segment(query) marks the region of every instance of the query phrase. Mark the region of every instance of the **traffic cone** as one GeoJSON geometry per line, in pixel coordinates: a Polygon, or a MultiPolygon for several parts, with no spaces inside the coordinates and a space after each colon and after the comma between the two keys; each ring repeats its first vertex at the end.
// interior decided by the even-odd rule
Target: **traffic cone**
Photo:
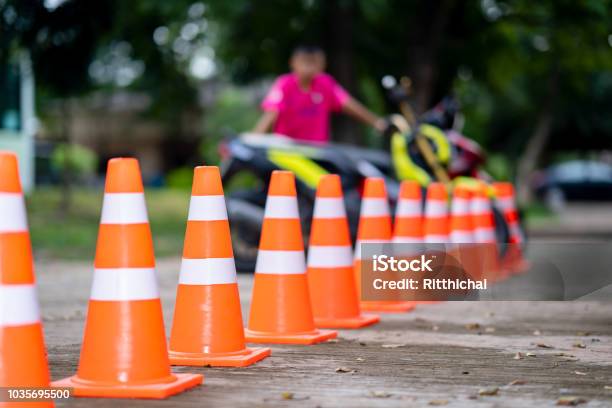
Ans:
{"type": "Polygon", "coordinates": [[[308,254],[308,268],[307,273],[314,320],[317,327],[332,328],[358,328],[376,323],[380,320],[379,316],[361,314],[354,278],[352,260],[352,252],[349,228],[346,216],[340,176],[333,174],[323,176],[319,182],[316,194],[308,254]]]}
{"type": "MultiPolygon", "coordinates": [[[[418,182],[411,180],[406,180],[401,182],[399,195],[396,207],[392,241],[394,245],[394,254],[404,259],[418,257],[423,254],[425,249],[424,240],[423,205],[422,188],[418,182]]],[[[415,299],[423,297],[423,290],[412,290],[415,299]]],[[[415,300],[415,305],[433,303],[428,300],[415,300]]]]}
{"type": "MultiPolygon", "coordinates": [[[[10,388],[23,387],[49,387],[50,380],[42,328],[36,294],[34,268],[24,200],[18,173],[17,156],[10,152],[0,151],[0,387],[10,388]]],[[[54,407],[53,401],[25,403],[29,407],[54,407]]],[[[24,402],[0,402],[1,407],[24,407],[24,402]]]]}
{"type": "Polygon", "coordinates": [[[315,328],[311,306],[306,271],[303,240],[298,209],[294,173],[287,171],[276,171],[272,173],[266,204],[255,274],[251,307],[248,327],[245,331],[247,341],[260,343],[312,344],[337,337],[337,331],[319,330],[315,328]]]}
{"type": "MultiPolygon", "coordinates": [[[[391,242],[392,236],[392,226],[388,201],[385,183],[383,178],[370,177],[365,179],[364,191],[361,206],[357,237],[357,241],[355,245],[354,267],[355,277],[358,294],[360,297],[362,292],[361,285],[362,268],[368,267],[372,264],[372,260],[368,259],[362,259],[361,250],[362,244],[374,243],[381,244],[386,244],[391,242]]],[[[402,312],[411,310],[415,307],[415,303],[410,301],[388,300],[364,301],[362,300],[360,305],[362,310],[391,313],[396,312],[402,312]]]]}
{"type": "Polygon", "coordinates": [[[425,243],[433,244],[444,244],[450,242],[449,227],[448,204],[448,197],[446,187],[443,183],[438,182],[434,182],[428,185],[425,205],[424,230],[425,243]]]}
{"type": "Polygon", "coordinates": [[[423,225],[422,194],[420,185],[415,181],[408,180],[401,183],[399,197],[396,208],[395,219],[393,231],[393,243],[397,243],[416,244],[424,242],[423,225]]]}
{"type": "Polygon", "coordinates": [[[519,273],[529,269],[529,263],[524,259],[523,254],[522,247],[525,241],[524,233],[520,226],[518,212],[516,206],[515,195],[513,185],[508,182],[495,182],[493,186],[496,196],[496,204],[501,210],[508,225],[510,237],[510,241],[503,259],[503,267],[508,270],[514,273],[519,273]]]}
{"type": "Polygon", "coordinates": [[[188,217],[184,248],[173,322],[170,339],[170,363],[174,365],[202,365],[240,367],[250,365],[270,355],[270,348],[246,348],[245,342],[239,295],[228,220],[221,179],[218,166],[202,166],[195,169],[190,207],[188,217]]]}
{"type": "Polygon", "coordinates": [[[474,227],[474,237],[480,251],[482,276],[492,281],[499,279],[499,255],[495,230],[495,223],[490,200],[486,193],[486,187],[484,184],[473,190],[470,202],[470,210],[474,227]]]}
{"type": "Polygon", "coordinates": [[[470,190],[466,187],[460,185],[454,187],[451,205],[450,230],[450,242],[457,245],[452,248],[451,253],[459,258],[462,265],[467,275],[473,279],[480,279],[482,273],[479,247],[475,240],[473,220],[470,211],[471,194],[470,190]]]}
{"type": "Polygon", "coordinates": [[[128,398],[164,398],[202,383],[203,377],[199,374],[171,373],[170,369],[159,294],[156,279],[153,247],[138,161],[132,158],[116,158],[109,161],[101,220],[94,266],[94,276],[78,370],[76,375],[53,383],[54,387],[71,387],[74,396],[128,398]]]}

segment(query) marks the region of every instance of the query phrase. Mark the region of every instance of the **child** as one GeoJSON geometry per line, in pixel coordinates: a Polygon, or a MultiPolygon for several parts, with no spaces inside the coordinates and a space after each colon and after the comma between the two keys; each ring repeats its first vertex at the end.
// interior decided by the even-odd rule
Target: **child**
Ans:
{"type": "Polygon", "coordinates": [[[324,73],[325,65],[325,54],[321,48],[310,46],[300,46],[294,50],[290,59],[291,73],[280,76],[275,82],[262,103],[263,114],[255,127],[254,132],[261,133],[268,133],[271,129],[276,133],[284,135],[300,141],[320,143],[325,143],[329,141],[329,118],[331,112],[344,112],[364,123],[370,125],[382,133],[386,127],[386,122],[371,112],[348,94],[330,75],[324,73]]]}

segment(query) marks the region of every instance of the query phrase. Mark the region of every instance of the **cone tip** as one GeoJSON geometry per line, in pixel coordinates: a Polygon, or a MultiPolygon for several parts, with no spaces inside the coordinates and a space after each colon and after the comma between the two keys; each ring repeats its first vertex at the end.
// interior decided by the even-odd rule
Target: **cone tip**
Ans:
{"type": "Polygon", "coordinates": [[[421,187],[418,182],[411,180],[406,180],[401,182],[399,197],[405,199],[420,199],[422,194],[421,191],[421,187]]]}
{"type": "Polygon", "coordinates": [[[219,168],[216,166],[199,166],[194,169],[194,174],[192,190],[192,195],[197,196],[224,195],[222,184],[219,168]]]}
{"type": "Polygon", "coordinates": [[[463,198],[465,199],[470,197],[470,189],[464,186],[459,185],[455,187],[453,191],[453,197],[459,198],[463,198]]]}
{"type": "Polygon", "coordinates": [[[319,182],[316,197],[333,198],[339,198],[343,197],[341,181],[340,177],[336,174],[329,174],[322,176],[319,182]]]}
{"type": "Polygon", "coordinates": [[[105,193],[140,193],[144,191],[140,171],[139,163],[137,159],[133,158],[122,158],[113,158],[108,161],[107,174],[105,189],[105,193]]]}
{"type": "Polygon", "coordinates": [[[442,183],[438,182],[434,182],[430,184],[429,185],[427,189],[427,199],[444,200],[448,199],[447,198],[447,193],[446,186],[442,183]]]}
{"type": "Polygon", "coordinates": [[[0,192],[20,193],[22,190],[19,176],[18,165],[18,160],[16,154],[10,151],[0,150],[0,192]]]}
{"type": "Polygon", "coordinates": [[[290,171],[278,170],[274,170],[272,174],[270,181],[269,190],[268,195],[279,196],[297,196],[296,192],[295,179],[294,173],[290,171]]]}
{"type": "Polygon", "coordinates": [[[514,194],[514,188],[511,182],[494,182],[493,186],[497,195],[502,196],[513,196],[514,194]]]}
{"type": "Polygon", "coordinates": [[[387,194],[386,189],[385,182],[383,178],[375,177],[369,177],[365,179],[364,192],[363,197],[374,198],[387,198],[387,194]]]}

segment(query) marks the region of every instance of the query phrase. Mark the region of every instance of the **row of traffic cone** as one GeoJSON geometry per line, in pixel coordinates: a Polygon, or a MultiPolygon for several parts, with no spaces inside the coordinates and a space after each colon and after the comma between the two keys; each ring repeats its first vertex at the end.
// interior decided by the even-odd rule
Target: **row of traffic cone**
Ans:
{"type": "Polygon", "coordinates": [[[421,187],[414,181],[404,181],[401,185],[396,211],[393,235],[393,243],[423,243],[456,244],[464,253],[461,261],[473,277],[484,277],[495,280],[523,271],[527,265],[522,253],[524,238],[519,224],[512,184],[504,182],[493,183],[496,197],[494,203],[487,195],[485,184],[472,187],[458,185],[453,188],[450,203],[446,187],[440,183],[432,183],[427,187],[425,200],[422,199],[421,187]],[[509,229],[510,242],[504,245],[506,254],[501,258],[498,250],[493,209],[494,204],[501,209],[509,229]],[[465,256],[471,250],[479,250],[479,257],[465,256]]]}
{"type": "MultiPolygon", "coordinates": [[[[195,173],[173,323],[168,349],[165,338],[161,306],[155,273],[155,258],[138,162],[134,159],[112,159],[109,163],[94,268],[94,277],[78,370],[75,376],[51,383],[55,387],[71,387],[75,396],[163,398],[201,383],[203,379],[200,374],[172,373],[169,365],[246,366],[270,355],[270,348],[247,348],[244,341],[310,344],[335,337],[337,332],[316,329],[310,302],[293,173],[277,172],[272,177],[258,260],[251,316],[246,334],[243,328],[229,226],[219,171],[217,167],[197,167],[195,173]]],[[[0,225],[1,326],[2,330],[0,384],[4,386],[48,386],[49,378],[41,325],[36,303],[32,257],[15,154],[0,153],[0,205],[3,215],[0,225]]],[[[338,264],[335,253],[347,250],[328,237],[330,229],[348,243],[348,226],[344,213],[339,178],[330,175],[321,185],[321,199],[330,198],[331,202],[319,204],[320,221],[314,229],[312,245],[330,253],[327,264],[318,256],[311,258],[312,284],[317,324],[355,328],[378,321],[378,316],[362,316],[359,311],[356,291],[346,291],[338,297],[331,296],[327,282],[335,282],[341,293],[352,275],[350,251],[348,258],[338,264]],[[336,229],[344,224],[344,232],[336,229]]]]}
{"type": "MultiPolygon", "coordinates": [[[[408,311],[416,303],[399,301],[359,302],[360,270],[360,243],[381,242],[395,242],[444,242],[468,239],[457,231],[468,225],[458,217],[467,214],[465,203],[459,203],[460,191],[456,190],[451,217],[452,233],[448,229],[446,189],[435,183],[428,190],[424,218],[421,212],[420,186],[407,182],[403,183],[393,229],[383,180],[374,178],[366,181],[354,261],[339,176],[325,175],[318,185],[307,263],[305,257],[297,205],[294,174],[284,171],[275,171],[271,179],[256,268],[250,316],[247,329],[243,327],[228,220],[219,170],[215,167],[197,167],[195,173],[170,343],[167,349],[155,272],[155,260],[138,161],[134,159],[112,159],[109,163],[95,262],[94,278],[78,371],[75,376],[53,383],[57,387],[72,387],[75,395],[89,396],[162,398],[201,383],[201,374],[171,374],[170,365],[246,366],[270,355],[270,348],[247,348],[244,342],[312,344],[335,337],[338,333],[317,328],[356,328],[378,322],[379,316],[362,314],[361,309],[388,312],[408,311]]],[[[16,156],[0,152],[0,207],[8,216],[0,220],[0,303],[0,320],[2,331],[0,385],[46,385],[49,379],[34,291],[31,252],[22,194],[18,179],[16,156]],[[18,345],[26,345],[40,354],[28,352],[28,364],[21,364],[24,353],[6,353],[7,348],[19,350],[18,345]],[[22,318],[4,316],[15,308],[24,310],[22,318]],[[14,340],[10,333],[15,326],[26,339],[14,340]]],[[[473,236],[490,239],[490,223],[483,214],[477,215],[472,211],[473,236]]],[[[484,209],[480,196],[471,199],[469,209],[484,209]]]]}

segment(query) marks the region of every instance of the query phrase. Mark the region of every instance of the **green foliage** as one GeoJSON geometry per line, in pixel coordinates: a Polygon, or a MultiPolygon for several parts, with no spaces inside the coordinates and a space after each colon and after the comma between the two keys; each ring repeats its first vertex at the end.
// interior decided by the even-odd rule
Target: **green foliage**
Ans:
{"type": "MultiPolygon", "coordinates": [[[[371,108],[380,113],[397,109],[385,102],[379,82],[384,75],[416,75],[414,90],[425,93],[429,106],[448,93],[456,93],[462,102],[466,120],[464,132],[492,150],[514,157],[521,154],[547,99],[553,99],[554,119],[550,150],[609,147],[612,130],[612,53],[611,42],[612,0],[504,0],[422,2],[413,0],[209,0],[201,4],[188,0],[165,2],[153,0],[66,0],[53,10],[45,6],[45,0],[0,0],[0,64],[18,49],[28,48],[35,64],[38,102],[81,95],[96,89],[113,89],[126,86],[149,95],[152,103],[148,113],[165,121],[171,129],[177,128],[182,113],[196,109],[196,81],[187,72],[194,51],[212,45],[221,79],[244,83],[285,72],[291,49],[298,43],[318,43],[327,49],[330,69],[371,108]],[[94,61],[102,61],[122,46],[130,60],[143,69],[129,85],[94,82],[90,73],[94,61]],[[176,46],[187,23],[198,25],[198,34],[176,46]],[[165,27],[167,38],[161,42],[153,41],[155,31],[165,27]],[[181,47],[191,51],[178,52],[181,47]]],[[[216,162],[216,144],[223,135],[252,128],[257,115],[257,106],[250,93],[233,86],[221,92],[218,103],[206,114],[203,152],[208,162],[216,162]]]]}
{"type": "Polygon", "coordinates": [[[68,172],[73,175],[77,175],[82,177],[94,175],[98,165],[98,158],[95,152],[88,148],[77,144],[58,144],[55,148],[52,154],[51,161],[52,166],[61,172],[68,172]]]}
{"type": "Polygon", "coordinates": [[[193,169],[188,167],[179,167],[167,173],[166,179],[166,184],[169,188],[178,190],[187,191],[191,189],[193,177],[193,169]]]}
{"type": "Polygon", "coordinates": [[[248,88],[228,86],[222,90],[214,105],[207,113],[205,118],[204,131],[205,141],[201,147],[205,162],[209,164],[217,164],[219,159],[217,149],[219,141],[224,137],[247,131],[253,127],[256,122],[259,115],[259,111],[256,103],[252,95],[248,88]]]}
{"type": "MultiPolygon", "coordinates": [[[[63,259],[93,260],[102,203],[102,190],[79,189],[74,191],[73,198],[74,202],[65,218],[61,219],[57,216],[56,209],[63,193],[57,189],[39,188],[27,197],[28,216],[34,251],[40,257],[53,257],[63,259]]],[[[146,194],[148,212],[157,256],[180,256],[182,248],[189,201],[189,193],[177,190],[147,189],[146,194]]]]}
{"type": "Polygon", "coordinates": [[[512,173],[512,166],[510,160],[505,155],[501,154],[492,154],[487,157],[486,169],[489,174],[496,180],[501,181],[512,181],[513,174],[512,173]]]}

